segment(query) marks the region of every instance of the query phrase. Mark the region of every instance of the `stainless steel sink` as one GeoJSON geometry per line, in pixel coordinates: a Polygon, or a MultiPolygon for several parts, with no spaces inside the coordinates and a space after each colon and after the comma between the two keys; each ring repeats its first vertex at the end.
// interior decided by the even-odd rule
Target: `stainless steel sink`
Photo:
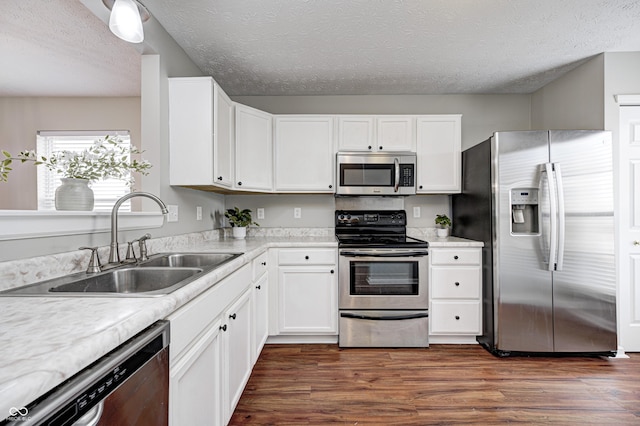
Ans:
{"type": "Polygon", "coordinates": [[[145,267],[204,267],[219,266],[239,256],[239,254],[219,253],[173,253],[160,255],[142,263],[138,266],[145,267]]]}
{"type": "Polygon", "coordinates": [[[165,268],[124,268],[93,276],[90,276],[80,280],[50,288],[49,292],[78,293],[136,293],[155,292],[166,289],[191,277],[201,272],[201,268],[181,268],[177,269],[165,268]]]}
{"type": "Polygon", "coordinates": [[[188,284],[199,277],[203,273],[210,272],[242,254],[216,253],[166,253],[152,256],[149,260],[139,264],[122,265],[96,274],[78,273],[0,292],[0,296],[64,296],[129,297],[154,297],[168,294],[188,284]]]}

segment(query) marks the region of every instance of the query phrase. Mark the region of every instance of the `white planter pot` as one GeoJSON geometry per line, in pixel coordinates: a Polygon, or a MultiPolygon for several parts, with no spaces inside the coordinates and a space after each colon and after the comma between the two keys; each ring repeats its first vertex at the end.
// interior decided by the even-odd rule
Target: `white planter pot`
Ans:
{"type": "Polygon", "coordinates": [[[85,179],[65,178],[61,178],[62,185],[57,188],[55,192],[55,206],[56,210],[87,211],[92,211],[94,207],[94,194],[92,189],[88,187],[89,180],[85,179]]]}
{"type": "Polygon", "coordinates": [[[240,239],[244,239],[246,236],[246,227],[232,227],[232,232],[233,238],[240,239]]]}
{"type": "Polygon", "coordinates": [[[436,233],[438,238],[443,238],[448,237],[449,233],[449,228],[436,228],[436,233]]]}

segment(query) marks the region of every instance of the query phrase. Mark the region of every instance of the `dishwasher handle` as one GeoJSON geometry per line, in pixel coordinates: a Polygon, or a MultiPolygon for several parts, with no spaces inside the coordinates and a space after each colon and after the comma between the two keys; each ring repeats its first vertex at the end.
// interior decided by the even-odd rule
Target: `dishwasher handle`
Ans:
{"type": "Polygon", "coordinates": [[[422,318],[428,317],[428,312],[421,313],[402,315],[391,315],[387,316],[383,315],[379,316],[375,316],[362,314],[346,313],[344,312],[339,315],[344,318],[359,319],[365,320],[382,321],[387,321],[404,320],[422,318]]]}

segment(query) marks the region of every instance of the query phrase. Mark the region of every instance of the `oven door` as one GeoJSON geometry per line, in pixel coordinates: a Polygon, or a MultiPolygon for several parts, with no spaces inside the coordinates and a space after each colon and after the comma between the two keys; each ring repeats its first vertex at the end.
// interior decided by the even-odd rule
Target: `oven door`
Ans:
{"type": "Polygon", "coordinates": [[[339,309],[428,309],[427,249],[341,249],[339,259],[339,309]]]}

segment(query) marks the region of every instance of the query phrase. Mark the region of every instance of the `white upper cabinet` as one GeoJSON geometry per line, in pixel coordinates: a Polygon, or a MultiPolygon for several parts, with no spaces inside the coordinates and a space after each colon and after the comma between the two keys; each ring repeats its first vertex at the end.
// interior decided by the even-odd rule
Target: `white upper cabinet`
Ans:
{"type": "Polygon", "coordinates": [[[461,115],[430,115],[417,117],[417,176],[416,189],[418,194],[441,193],[459,193],[461,189],[461,115]]]}
{"type": "Polygon", "coordinates": [[[215,185],[231,188],[233,183],[234,104],[211,77],[190,77],[188,78],[169,78],[170,166],[170,185],[215,185]]]}
{"type": "Polygon", "coordinates": [[[275,191],[280,192],[320,192],[333,193],[335,188],[334,181],[334,166],[335,158],[333,117],[329,116],[303,115],[276,115],[274,120],[275,130],[275,191]]]}
{"type": "Polygon", "coordinates": [[[273,191],[273,172],[272,115],[265,112],[239,104],[235,104],[235,161],[235,188],[241,190],[266,191],[273,191]]]}
{"type": "Polygon", "coordinates": [[[387,116],[385,117],[380,117],[376,119],[377,125],[377,147],[379,151],[416,151],[414,131],[414,118],[407,116],[387,116]]]}
{"type": "Polygon", "coordinates": [[[337,117],[338,123],[338,139],[339,151],[415,151],[416,147],[414,127],[414,118],[410,116],[398,116],[394,115],[382,116],[354,115],[340,115],[337,117]]]}

